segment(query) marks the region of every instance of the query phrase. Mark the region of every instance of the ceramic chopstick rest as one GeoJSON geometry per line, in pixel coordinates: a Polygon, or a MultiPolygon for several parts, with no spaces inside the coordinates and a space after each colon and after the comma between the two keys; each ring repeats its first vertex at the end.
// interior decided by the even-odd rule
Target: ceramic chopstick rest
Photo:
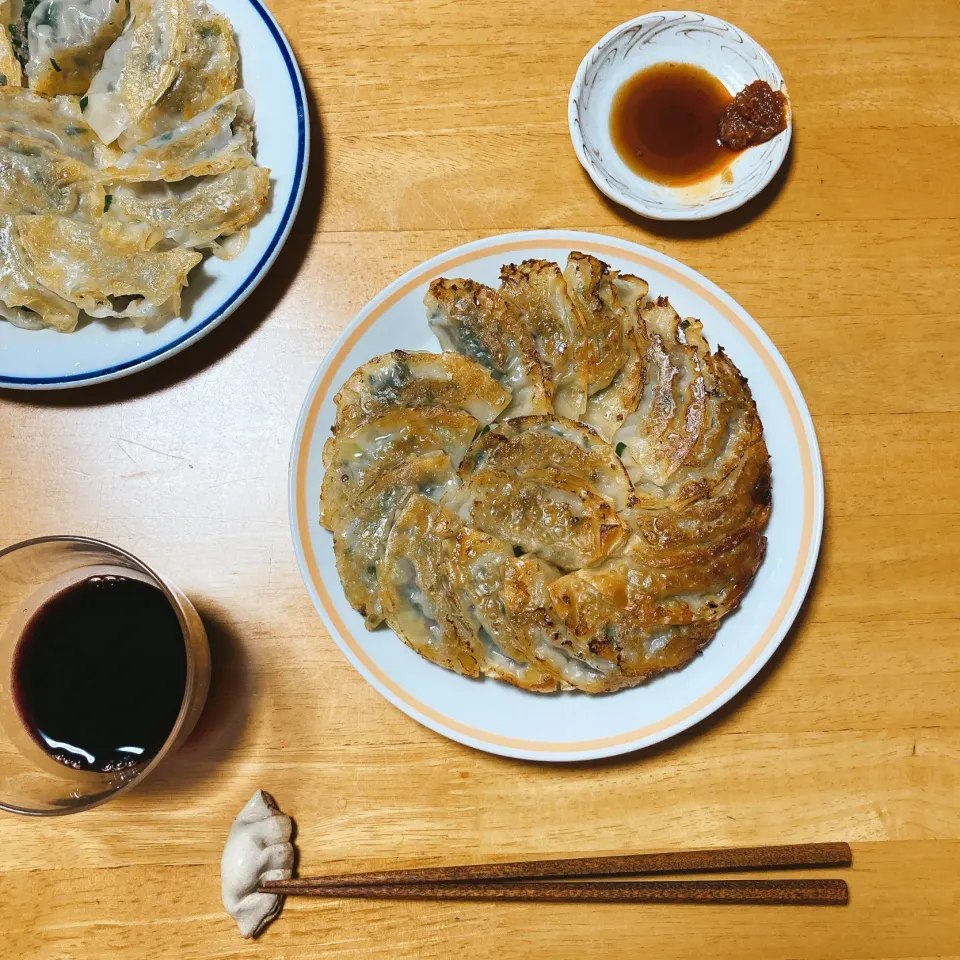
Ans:
{"type": "Polygon", "coordinates": [[[292,876],[295,854],[291,841],[292,823],[290,817],[280,812],[272,797],[263,790],[258,790],[236,818],[230,830],[221,861],[221,882],[223,903],[227,911],[236,922],[244,939],[256,936],[278,915],[282,906],[282,896],[258,892],[259,885],[265,880],[288,879],[292,876]]]}

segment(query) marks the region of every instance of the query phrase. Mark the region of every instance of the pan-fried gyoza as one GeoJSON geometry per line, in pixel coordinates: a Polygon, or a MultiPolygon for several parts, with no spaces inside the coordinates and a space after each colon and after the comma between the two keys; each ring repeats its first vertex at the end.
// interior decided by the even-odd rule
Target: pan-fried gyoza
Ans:
{"type": "Polygon", "coordinates": [[[10,256],[0,272],[0,317],[26,329],[74,330],[84,313],[93,318],[126,318],[141,326],[162,324],[178,314],[190,271],[203,259],[200,250],[226,260],[239,256],[268,199],[270,171],[255,165],[252,100],[239,84],[239,52],[229,20],[202,0],[42,0],[28,5],[14,0],[0,4],[0,241],[10,256]]]}
{"type": "Polygon", "coordinates": [[[469,280],[434,279],[425,296],[428,319],[444,353],[395,351],[372,360],[351,374],[336,396],[337,419],[325,448],[321,519],[334,532],[337,564],[347,598],[372,628],[384,620],[411,649],[440,666],[474,678],[488,676],[536,693],[571,689],[594,695],[631,687],[687,664],[712,640],[724,618],[736,610],[765,556],[764,529],[771,510],[771,472],[762,426],[746,380],[721,348],[712,354],[697,319],[680,317],[666,298],[649,299],[647,282],[574,251],[563,268],[540,259],[503,267],[500,291],[469,280]]]}

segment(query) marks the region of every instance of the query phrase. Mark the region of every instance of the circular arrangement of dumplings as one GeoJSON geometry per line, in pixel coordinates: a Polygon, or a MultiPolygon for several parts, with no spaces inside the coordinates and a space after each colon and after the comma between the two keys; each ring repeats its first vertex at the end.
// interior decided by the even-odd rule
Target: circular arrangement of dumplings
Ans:
{"type": "Polygon", "coordinates": [[[666,298],[649,299],[647,283],[579,252],[571,254],[565,267],[538,260],[503,267],[499,290],[465,279],[436,279],[425,296],[428,319],[444,353],[394,351],[357,368],[336,396],[337,418],[325,448],[320,522],[333,532],[337,566],[346,597],[372,630],[385,621],[407,645],[430,661],[469,677],[489,676],[534,692],[576,689],[592,694],[616,691],[685,665],[712,639],[724,617],[736,609],[765,555],[765,527],[771,507],[771,472],[762,427],[746,380],[722,350],[712,354],[697,319],[681,319],[666,298]]]}
{"type": "Polygon", "coordinates": [[[0,317],[24,328],[73,331],[82,311],[95,318],[124,317],[139,325],[156,325],[179,314],[182,288],[205,250],[227,260],[243,250],[248,228],[266,203],[270,171],[257,166],[253,154],[253,101],[239,85],[239,53],[229,20],[200,0],[0,0],[0,317]]]}

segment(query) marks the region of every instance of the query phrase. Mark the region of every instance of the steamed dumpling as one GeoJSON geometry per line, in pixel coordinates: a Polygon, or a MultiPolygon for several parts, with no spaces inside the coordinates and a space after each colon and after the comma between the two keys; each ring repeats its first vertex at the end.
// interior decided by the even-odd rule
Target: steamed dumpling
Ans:
{"type": "Polygon", "coordinates": [[[120,246],[104,237],[98,227],[62,217],[49,216],[21,216],[16,218],[17,235],[34,273],[45,287],[95,317],[127,317],[142,325],[176,316],[179,312],[181,291],[187,280],[187,273],[201,260],[201,255],[189,250],[176,249],[165,252],[146,252],[120,246]]]}
{"type": "Polygon", "coordinates": [[[32,268],[31,262],[21,245],[15,226],[15,217],[0,215],[0,315],[18,327],[29,329],[39,329],[45,326],[64,332],[72,332],[78,321],[79,307],[42,286],[32,268]]]}
{"type": "Polygon", "coordinates": [[[494,380],[486,369],[475,361],[455,353],[412,352],[398,350],[375,358],[357,369],[346,382],[335,397],[337,408],[337,429],[348,428],[366,418],[379,415],[394,407],[438,407],[465,411],[474,417],[482,427],[492,422],[510,403],[510,393],[494,380]]]}
{"type": "Polygon", "coordinates": [[[112,201],[103,223],[105,230],[132,224],[148,225],[144,243],[148,248],[165,239],[179,246],[197,249],[210,248],[216,255],[229,259],[240,251],[226,248],[218,241],[235,235],[257,218],[266,201],[269,189],[269,169],[249,166],[212,177],[169,183],[163,181],[120,183],[112,188],[112,201]]]}
{"type": "Polygon", "coordinates": [[[578,419],[586,409],[588,382],[593,343],[588,341],[580,311],[570,298],[564,278],[557,264],[548,261],[528,260],[519,266],[507,265],[501,269],[501,294],[519,315],[522,324],[532,337],[544,368],[548,372],[554,412],[572,419],[578,419]]]}
{"type": "Polygon", "coordinates": [[[445,351],[454,351],[474,360],[490,371],[493,378],[511,393],[511,402],[504,416],[552,413],[548,384],[531,337],[512,309],[496,291],[470,280],[450,280],[441,278],[432,282],[424,299],[430,326],[445,351]]]}
{"type": "Polygon", "coordinates": [[[482,469],[492,469],[522,477],[532,471],[542,471],[558,466],[567,474],[577,479],[590,491],[609,500],[618,511],[626,507],[633,488],[624,466],[612,447],[588,426],[559,416],[529,416],[500,422],[476,439],[468,451],[461,466],[461,475],[467,477],[482,469]]]}
{"type": "Polygon", "coordinates": [[[555,469],[528,470],[519,477],[484,468],[466,480],[461,488],[448,494],[442,505],[456,513],[469,525],[517,546],[525,553],[533,553],[564,569],[575,569],[598,562],[609,554],[622,542],[626,533],[624,525],[607,500],[585,488],[581,480],[555,469]]]}
{"type": "Polygon", "coordinates": [[[143,117],[120,135],[120,145],[125,149],[130,149],[179,126],[211,107],[234,91],[237,85],[239,54],[230,22],[225,16],[215,12],[202,0],[190,0],[185,45],[176,77],[158,101],[146,111],[143,117]]]}
{"type": "Polygon", "coordinates": [[[109,173],[118,179],[131,181],[150,180],[178,181],[189,177],[220,174],[236,168],[254,164],[253,149],[253,99],[243,90],[236,90],[207,110],[123,154],[109,173]]]}
{"type": "Polygon", "coordinates": [[[127,0],[40,0],[30,18],[27,30],[29,47],[29,58],[26,68],[30,88],[36,93],[46,96],[61,94],[82,94],[86,92],[95,74],[100,68],[107,50],[121,34],[128,13],[127,0]]]}
{"type": "Polygon", "coordinates": [[[351,499],[349,507],[336,514],[334,522],[334,550],[338,572],[348,602],[365,617],[367,629],[374,629],[382,620],[379,583],[380,565],[396,513],[412,495],[420,495],[433,502],[439,502],[446,492],[458,484],[456,471],[449,457],[443,453],[430,453],[422,456],[409,458],[395,467],[382,472],[351,499]]]}
{"type": "Polygon", "coordinates": [[[455,467],[459,465],[478,428],[477,419],[462,411],[422,407],[414,409],[394,408],[381,415],[372,417],[351,428],[340,430],[324,444],[323,460],[326,470],[321,489],[321,524],[329,529],[334,529],[339,515],[349,501],[378,475],[411,457],[433,452],[442,452],[449,456],[455,467]]]}
{"type": "Polygon", "coordinates": [[[187,38],[187,0],[131,0],[131,17],[123,32],[105,53],[101,68],[92,79],[87,95],[86,119],[104,142],[110,145],[124,132],[140,122],[177,77],[187,38]]]}

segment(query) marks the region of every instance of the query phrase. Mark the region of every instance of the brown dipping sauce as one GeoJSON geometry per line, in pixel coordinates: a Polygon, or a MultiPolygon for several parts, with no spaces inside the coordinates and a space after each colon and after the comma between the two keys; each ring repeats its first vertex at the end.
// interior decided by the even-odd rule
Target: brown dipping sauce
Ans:
{"type": "Polygon", "coordinates": [[[610,134],[617,153],[631,170],[648,180],[670,186],[689,186],[722,173],[735,159],[735,150],[769,139],[786,128],[786,98],[761,80],[752,84],[734,98],[720,80],[702,68],[686,63],[663,62],[644,69],[625,82],[615,95],[610,116],[610,134]],[[773,107],[779,103],[779,116],[773,107]],[[744,140],[743,146],[732,146],[744,140]]]}

